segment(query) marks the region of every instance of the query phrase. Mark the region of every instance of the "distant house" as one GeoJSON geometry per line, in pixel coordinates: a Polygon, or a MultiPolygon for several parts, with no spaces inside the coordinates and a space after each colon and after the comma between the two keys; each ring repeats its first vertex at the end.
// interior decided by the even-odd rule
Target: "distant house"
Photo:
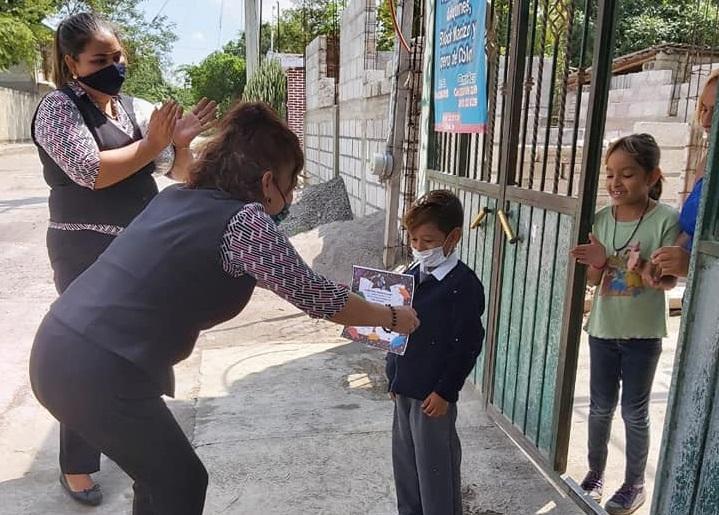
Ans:
{"type": "Polygon", "coordinates": [[[30,141],[30,128],[33,114],[37,105],[44,94],[54,89],[54,84],[50,81],[51,61],[51,51],[45,50],[39,53],[37,64],[34,68],[22,63],[0,71],[0,144],[6,143],[30,141]]]}

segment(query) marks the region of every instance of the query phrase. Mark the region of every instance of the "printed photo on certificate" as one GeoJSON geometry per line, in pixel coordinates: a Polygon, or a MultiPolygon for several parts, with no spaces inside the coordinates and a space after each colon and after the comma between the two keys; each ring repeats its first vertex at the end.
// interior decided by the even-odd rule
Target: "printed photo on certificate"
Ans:
{"type": "MultiPolygon", "coordinates": [[[[411,306],[414,290],[414,276],[358,266],[353,266],[352,291],[370,302],[386,305],[399,306],[411,306]]],[[[403,355],[407,347],[409,336],[386,330],[381,327],[363,327],[349,326],[344,329],[342,336],[357,342],[397,354],[403,355]]]]}

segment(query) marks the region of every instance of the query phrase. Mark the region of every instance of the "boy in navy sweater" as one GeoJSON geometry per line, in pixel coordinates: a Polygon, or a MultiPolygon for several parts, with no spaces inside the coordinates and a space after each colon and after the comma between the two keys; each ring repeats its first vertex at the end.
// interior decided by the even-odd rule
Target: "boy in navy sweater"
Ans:
{"type": "Polygon", "coordinates": [[[415,276],[415,293],[413,305],[422,324],[411,336],[404,356],[388,353],[386,366],[390,395],[395,402],[392,442],[393,467],[400,515],[453,515],[462,513],[460,478],[461,447],[455,427],[458,395],[482,348],[484,333],[481,317],[484,310],[484,289],[474,272],[458,258],[455,249],[461,237],[464,217],[460,200],[449,191],[435,190],[420,198],[405,216],[404,224],[409,234],[415,260],[407,272],[415,276]]]}

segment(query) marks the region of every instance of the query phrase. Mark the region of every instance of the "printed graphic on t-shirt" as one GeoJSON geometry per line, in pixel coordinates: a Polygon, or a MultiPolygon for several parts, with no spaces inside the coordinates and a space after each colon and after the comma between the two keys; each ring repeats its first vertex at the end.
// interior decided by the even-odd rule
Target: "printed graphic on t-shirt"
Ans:
{"type": "Polygon", "coordinates": [[[644,291],[644,287],[639,268],[641,258],[639,256],[639,245],[634,245],[629,247],[619,255],[612,256],[608,256],[607,267],[602,281],[601,296],[618,297],[635,297],[639,295],[644,291]]]}

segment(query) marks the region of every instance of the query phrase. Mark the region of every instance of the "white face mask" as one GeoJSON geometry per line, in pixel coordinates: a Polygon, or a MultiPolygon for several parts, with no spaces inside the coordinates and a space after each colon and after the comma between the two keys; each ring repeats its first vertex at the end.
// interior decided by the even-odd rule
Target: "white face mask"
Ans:
{"type": "Polygon", "coordinates": [[[439,266],[447,260],[447,257],[444,253],[443,245],[422,251],[417,250],[413,248],[412,251],[414,260],[420,262],[420,268],[422,271],[426,271],[431,268],[435,268],[439,266]]]}

